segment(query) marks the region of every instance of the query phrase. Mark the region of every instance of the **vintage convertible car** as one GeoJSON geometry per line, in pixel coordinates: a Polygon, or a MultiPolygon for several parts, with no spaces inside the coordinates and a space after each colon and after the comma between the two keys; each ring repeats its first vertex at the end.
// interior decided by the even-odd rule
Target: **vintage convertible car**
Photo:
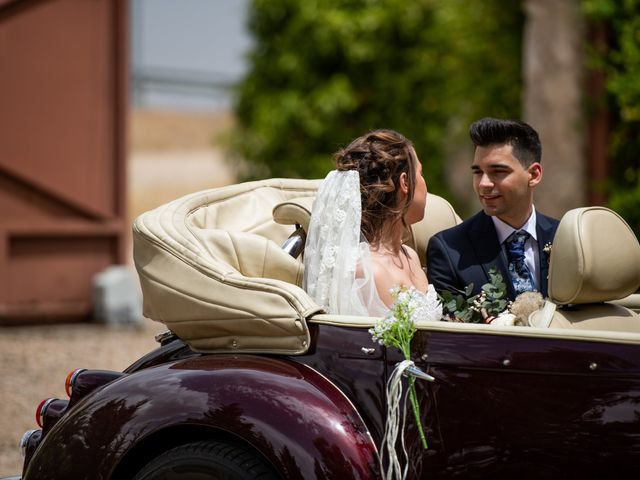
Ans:
{"type": "MultiPolygon", "coordinates": [[[[145,316],[165,324],[169,330],[158,338],[160,346],[121,372],[76,369],[67,380],[69,399],[47,399],[36,410],[42,428],[27,432],[22,440],[24,466],[22,480],[133,479],[366,479],[382,477],[378,456],[386,418],[385,382],[401,357],[398,351],[373,343],[369,330],[375,318],[327,315],[300,286],[303,270],[300,251],[318,181],[272,179],[194,193],[144,214],[134,223],[134,255],[143,290],[145,316]]],[[[409,478],[553,478],[610,479],[637,478],[640,470],[640,305],[640,245],[623,219],[603,207],[570,210],[563,218],[551,251],[548,306],[530,316],[533,327],[436,322],[422,322],[411,346],[416,366],[436,379],[416,382],[429,448],[423,451],[411,416],[407,421],[405,436],[411,462],[409,478]]],[[[424,220],[407,232],[407,239],[422,256],[429,236],[460,221],[449,203],[429,194],[424,220]]]]}

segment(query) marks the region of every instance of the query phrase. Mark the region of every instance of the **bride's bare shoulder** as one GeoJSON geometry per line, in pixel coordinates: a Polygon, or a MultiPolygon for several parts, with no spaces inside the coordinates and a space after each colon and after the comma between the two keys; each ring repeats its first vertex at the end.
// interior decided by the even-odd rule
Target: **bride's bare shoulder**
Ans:
{"type": "Polygon", "coordinates": [[[397,274],[389,264],[389,261],[383,257],[372,255],[371,260],[371,269],[376,290],[381,301],[386,305],[391,305],[392,299],[389,290],[398,283],[397,274]]]}
{"type": "Polygon", "coordinates": [[[415,264],[420,265],[420,260],[419,256],[415,250],[411,247],[407,245],[403,245],[403,247],[407,253],[408,256],[412,263],[415,264]]]}

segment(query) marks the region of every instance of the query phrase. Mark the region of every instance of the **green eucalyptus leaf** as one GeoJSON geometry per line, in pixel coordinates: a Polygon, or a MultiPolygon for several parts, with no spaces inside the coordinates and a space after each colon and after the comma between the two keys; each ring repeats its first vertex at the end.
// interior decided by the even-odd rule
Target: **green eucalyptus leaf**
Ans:
{"type": "Polygon", "coordinates": [[[470,282],[469,286],[468,284],[464,290],[465,296],[467,297],[471,296],[472,293],[474,288],[474,284],[470,282]]]}

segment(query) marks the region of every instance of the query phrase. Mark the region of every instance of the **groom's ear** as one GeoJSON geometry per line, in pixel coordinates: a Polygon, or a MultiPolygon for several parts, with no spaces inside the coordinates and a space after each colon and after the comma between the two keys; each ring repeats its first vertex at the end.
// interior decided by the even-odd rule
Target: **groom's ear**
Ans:
{"type": "Polygon", "coordinates": [[[533,162],[527,169],[530,176],[528,184],[531,188],[535,187],[539,184],[542,179],[543,172],[541,164],[537,162],[533,162]]]}

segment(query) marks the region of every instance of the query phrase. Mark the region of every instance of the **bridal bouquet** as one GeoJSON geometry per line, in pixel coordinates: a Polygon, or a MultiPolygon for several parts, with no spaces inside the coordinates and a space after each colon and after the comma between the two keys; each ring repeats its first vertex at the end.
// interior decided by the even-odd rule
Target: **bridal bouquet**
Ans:
{"type": "Polygon", "coordinates": [[[482,286],[481,292],[475,295],[471,295],[474,285],[470,284],[463,290],[454,295],[453,293],[446,291],[442,292],[441,299],[445,315],[451,320],[472,323],[488,323],[487,319],[500,316],[502,314],[508,313],[509,303],[506,298],[506,285],[501,274],[493,267],[489,272],[490,281],[482,286]]]}
{"type": "MultiPolygon", "coordinates": [[[[420,292],[413,287],[395,287],[390,292],[394,302],[388,314],[376,323],[375,327],[369,330],[374,340],[385,346],[397,348],[403,355],[406,361],[410,363],[411,357],[410,343],[417,329],[416,325],[418,320],[432,317],[434,311],[441,311],[437,297],[431,297],[420,292]]],[[[415,387],[415,377],[410,375],[408,379],[409,391],[409,397],[422,444],[425,449],[428,447],[421,421],[419,407],[415,387]]]]}
{"type": "Polygon", "coordinates": [[[453,321],[476,323],[486,323],[494,325],[528,325],[528,315],[544,306],[544,300],[541,294],[537,292],[525,292],[521,294],[512,302],[506,299],[506,285],[501,274],[493,267],[489,272],[490,281],[482,286],[481,292],[475,295],[471,294],[473,290],[473,284],[469,284],[465,289],[454,294],[450,292],[442,292],[440,299],[443,305],[444,318],[453,321]]]}

